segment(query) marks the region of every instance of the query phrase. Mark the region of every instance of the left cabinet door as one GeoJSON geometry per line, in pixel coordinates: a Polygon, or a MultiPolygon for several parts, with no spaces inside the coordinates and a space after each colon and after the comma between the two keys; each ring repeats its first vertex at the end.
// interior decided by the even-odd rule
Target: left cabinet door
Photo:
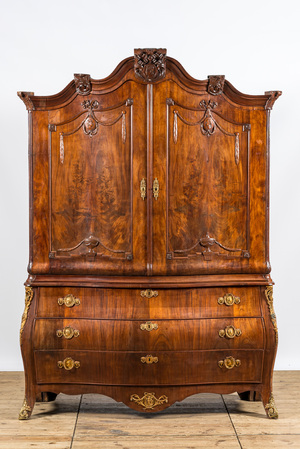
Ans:
{"type": "MultiPolygon", "coordinates": [[[[141,198],[140,183],[146,176],[146,114],[144,86],[133,82],[128,82],[108,93],[95,93],[85,96],[76,96],[73,101],[63,107],[48,112],[48,217],[43,223],[42,216],[33,216],[33,221],[41,220],[38,226],[48,238],[48,248],[47,261],[44,265],[52,273],[79,274],[146,274],[146,202],[141,198]]],[[[40,188],[34,181],[37,174],[33,173],[33,190],[40,188]]],[[[35,260],[33,251],[33,267],[35,260]]]]}

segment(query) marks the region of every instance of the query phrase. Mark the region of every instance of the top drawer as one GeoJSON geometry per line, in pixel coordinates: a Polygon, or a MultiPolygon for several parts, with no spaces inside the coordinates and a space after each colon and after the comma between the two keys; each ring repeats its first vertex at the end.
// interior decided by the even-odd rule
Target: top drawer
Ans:
{"type": "Polygon", "coordinates": [[[39,298],[37,306],[37,317],[74,317],[87,318],[118,319],[174,319],[232,317],[244,316],[248,317],[261,316],[260,301],[260,287],[233,287],[170,289],[145,290],[135,289],[89,288],[59,287],[44,288],[39,289],[39,298]]]}

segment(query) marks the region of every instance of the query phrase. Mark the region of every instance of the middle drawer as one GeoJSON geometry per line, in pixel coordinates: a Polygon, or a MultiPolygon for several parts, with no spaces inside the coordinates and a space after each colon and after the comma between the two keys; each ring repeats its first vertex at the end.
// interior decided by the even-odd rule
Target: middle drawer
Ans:
{"type": "Polygon", "coordinates": [[[38,318],[35,322],[33,341],[35,349],[74,349],[127,351],[134,350],[138,351],[159,350],[203,350],[235,348],[252,349],[264,349],[264,327],[262,318],[230,318],[183,320],[154,320],[148,321],[122,320],[68,319],[38,318]]]}

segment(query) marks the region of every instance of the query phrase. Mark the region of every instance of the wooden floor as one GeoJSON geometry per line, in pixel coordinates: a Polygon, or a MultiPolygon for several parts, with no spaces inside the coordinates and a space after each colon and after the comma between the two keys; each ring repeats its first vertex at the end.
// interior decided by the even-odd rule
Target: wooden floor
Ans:
{"type": "Polygon", "coordinates": [[[210,394],[195,395],[158,414],[140,414],[104,396],[96,395],[71,396],[59,395],[54,403],[36,403],[31,419],[27,421],[18,421],[18,415],[23,399],[23,372],[0,372],[0,449],[42,449],[47,448],[64,449],[152,449],[158,447],[169,449],[225,448],[230,449],[263,449],[300,448],[300,371],[277,371],[274,377],[274,395],[279,414],[279,420],[267,420],[262,404],[241,401],[236,394],[222,396],[210,394]]]}

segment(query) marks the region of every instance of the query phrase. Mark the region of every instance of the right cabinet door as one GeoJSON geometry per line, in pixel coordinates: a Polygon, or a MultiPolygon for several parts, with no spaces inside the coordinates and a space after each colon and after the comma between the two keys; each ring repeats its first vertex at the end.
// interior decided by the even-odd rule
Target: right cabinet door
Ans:
{"type": "Polygon", "coordinates": [[[173,82],[168,81],[154,87],[154,163],[153,174],[160,182],[160,196],[153,204],[154,247],[153,274],[180,274],[259,272],[268,272],[266,241],[266,177],[267,173],[266,152],[266,114],[263,110],[235,105],[222,95],[213,96],[205,92],[188,92],[173,82]]]}

